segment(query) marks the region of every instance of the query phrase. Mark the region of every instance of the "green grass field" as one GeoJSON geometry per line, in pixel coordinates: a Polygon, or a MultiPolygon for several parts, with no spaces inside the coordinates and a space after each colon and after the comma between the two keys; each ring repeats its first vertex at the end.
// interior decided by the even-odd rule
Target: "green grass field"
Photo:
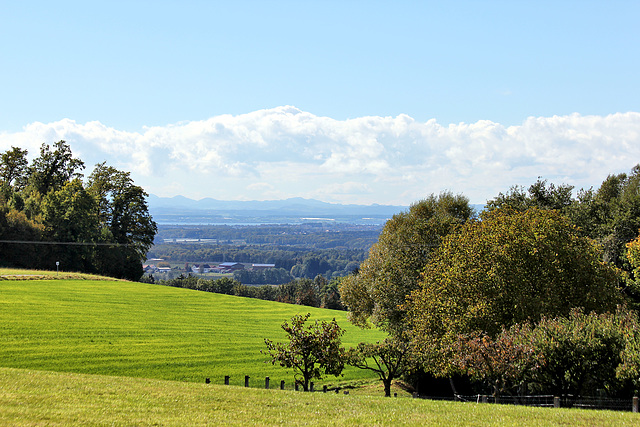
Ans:
{"type": "Polygon", "coordinates": [[[620,412],[537,408],[427,401],[409,398],[403,393],[398,399],[382,397],[381,384],[364,371],[347,369],[343,378],[318,381],[318,390],[323,385],[359,386],[348,395],[332,393],[307,393],[264,389],[264,377],[269,376],[274,389],[283,378],[291,389],[293,374],[282,368],[265,363],[263,338],[285,339],[279,324],[293,315],[310,312],[313,319],[336,319],[347,331],[342,342],[347,346],[381,338],[383,334],[374,330],[360,330],[347,323],[346,313],[125,281],[94,280],[93,276],[70,274],[66,277],[46,272],[11,271],[0,268],[0,425],[231,425],[514,425],[567,426],[638,425],[640,415],[620,412]],[[251,375],[251,388],[242,387],[245,375],[251,375]],[[225,374],[231,376],[231,386],[222,385],[225,374]],[[212,384],[204,384],[205,377],[211,378],[212,384]]]}
{"type": "Polygon", "coordinates": [[[241,387],[131,378],[58,373],[0,368],[0,425],[22,426],[43,425],[153,425],[180,426],[221,425],[351,425],[378,426],[406,425],[425,426],[634,426],[640,424],[640,414],[625,412],[519,407],[515,406],[450,402],[439,402],[407,398],[390,398],[329,393],[306,393],[290,391],[247,389],[241,387]]]}
{"type": "MultiPolygon", "coordinates": [[[[0,280],[0,366],[43,370],[202,382],[208,377],[213,383],[223,384],[225,374],[231,376],[231,384],[244,385],[244,375],[250,375],[251,386],[261,386],[268,375],[273,385],[284,379],[291,387],[293,378],[292,373],[280,367],[265,363],[267,357],[259,351],[265,349],[264,338],[284,340],[285,336],[280,324],[295,314],[310,312],[313,319],[336,319],[346,332],[342,342],[348,346],[381,338],[383,333],[373,330],[362,330],[349,324],[345,312],[318,309],[294,305],[153,285],[119,281],[67,280],[0,280]]],[[[329,377],[318,385],[371,377],[370,373],[351,368],[346,370],[343,378],[329,377]]]]}

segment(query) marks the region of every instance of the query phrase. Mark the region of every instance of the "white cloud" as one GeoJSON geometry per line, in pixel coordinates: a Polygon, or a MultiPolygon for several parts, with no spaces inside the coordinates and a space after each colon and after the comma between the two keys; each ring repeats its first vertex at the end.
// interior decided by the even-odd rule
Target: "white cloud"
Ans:
{"type": "Polygon", "coordinates": [[[16,146],[28,149],[31,156],[37,155],[40,144],[65,139],[71,146],[75,155],[86,162],[90,171],[92,165],[104,161],[119,168],[131,171],[135,181],[151,193],[166,196],[178,194],[196,198],[239,199],[280,198],[298,196],[319,198],[329,202],[407,204],[431,194],[446,190],[467,194],[474,203],[481,203],[514,185],[530,185],[540,176],[556,183],[569,183],[579,188],[599,185],[608,174],[627,171],[640,161],[640,112],[619,113],[606,116],[578,116],[529,117],[521,125],[507,127],[490,121],[442,126],[433,119],[421,124],[405,114],[395,117],[363,117],[341,121],[318,116],[287,106],[234,116],[222,115],[203,120],[146,128],[140,133],[120,131],[97,122],[81,124],[69,119],[51,123],[31,123],[18,133],[0,133],[0,152],[16,146]]]}

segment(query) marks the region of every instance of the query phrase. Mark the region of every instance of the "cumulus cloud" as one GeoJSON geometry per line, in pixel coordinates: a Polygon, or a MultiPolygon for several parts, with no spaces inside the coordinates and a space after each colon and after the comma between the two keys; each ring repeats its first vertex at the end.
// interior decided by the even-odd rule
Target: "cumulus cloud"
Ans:
{"type": "Polygon", "coordinates": [[[433,120],[421,123],[404,114],[394,117],[365,117],[343,120],[317,116],[289,105],[240,115],[222,115],[203,120],[146,128],[139,132],[125,132],[94,122],[80,124],[70,119],[49,123],[31,123],[18,133],[0,133],[0,151],[16,146],[28,149],[32,156],[37,155],[40,144],[65,139],[88,166],[104,161],[116,167],[131,171],[135,181],[151,193],[163,196],[183,195],[194,198],[209,197],[220,199],[262,199],[300,196],[313,197],[332,202],[353,203],[408,204],[430,194],[446,190],[465,194],[475,203],[481,203],[514,185],[530,185],[540,176],[553,182],[570,184],[579,188],[599,185],[608,174],[627,171],[640,161],[640,112],[619,113],[606,116],[579,116],[528,117],[521,125],[507,127],[491,121],[442,125],[433,120]]]}

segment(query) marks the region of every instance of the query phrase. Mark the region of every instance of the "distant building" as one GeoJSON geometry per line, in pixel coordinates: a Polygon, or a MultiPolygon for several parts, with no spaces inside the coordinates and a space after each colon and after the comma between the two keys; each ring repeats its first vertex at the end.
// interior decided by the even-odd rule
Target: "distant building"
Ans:
{"type": "Polygon", "coordinates": [[[224,262],[220,264],[216,267],[222,272],[232,272],[238,270],[244,269],[244,265],[242,263],[230,262],[224,262]]]}
{"type": "Polygon", "coordinates": [[[275,268],[275,264],[252,264],[252,270],[264,270],[272,268],[275,268]]]}
{"type": "Polygon", "coordinates": [[[191,271],[196,274],[201,272],[203,273],[207,273],[214,272],[215,268],[214,268],[208,264],[193,264],[191,267],[191,271]]]}

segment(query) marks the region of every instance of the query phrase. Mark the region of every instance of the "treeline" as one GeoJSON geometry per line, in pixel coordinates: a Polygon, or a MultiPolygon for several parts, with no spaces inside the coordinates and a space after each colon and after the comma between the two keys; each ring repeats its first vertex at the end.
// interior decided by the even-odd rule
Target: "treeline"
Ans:
{"type": "Polygon", "coordinates": [[[168,286],[246,297],[285,303],[340,310],[344,310],[339,293],[337,280],[329,281],[320,275],[313,279],[300,279],[276,286],[269,285],[255,286],[249,286],[231,278],[210,279],[200,278],[190,275],[181,275],[175,279],[161,280],[154,280],[152,275],[143,277],[143,281],[168,286]]]}
{"type": "MultiPolygon", "coordinates": [[[[147,255],[148,259],[157,258],[170,263],[212,263],[231,262],[266,264],[274,264],[277,269],[284,269],[294,278],[314,278],[319,274],[328,279],[344,276],[356,270],[358,266],[366,257],[367,251],[363,249],[343,250],[334,249],[314,250],[299,248],[290,248],[243,246],[195,244],[157,244],[150,249],[147,255]]],[[[265,283],[259,281],[250,283],[265,283]]]]}
{"type": "Polygon", "coordinates": [[[28,151],[15,147],[0,155],[0,263],[5,266],[38,269],[55,269],[57,262],[62,270],[94,273],[137,281],[142,275],[142,262],[152,244],[157,228],[149,213],[145,193],[141,187],[134,185],[129,173],[120,171],[103,163],[97,165],[87,179],[83,179],[84,162],[73,156],[69,146],[63,140],[52,145],[42,144],[39,155],[30,164],[27,158],[28,151]]]}

